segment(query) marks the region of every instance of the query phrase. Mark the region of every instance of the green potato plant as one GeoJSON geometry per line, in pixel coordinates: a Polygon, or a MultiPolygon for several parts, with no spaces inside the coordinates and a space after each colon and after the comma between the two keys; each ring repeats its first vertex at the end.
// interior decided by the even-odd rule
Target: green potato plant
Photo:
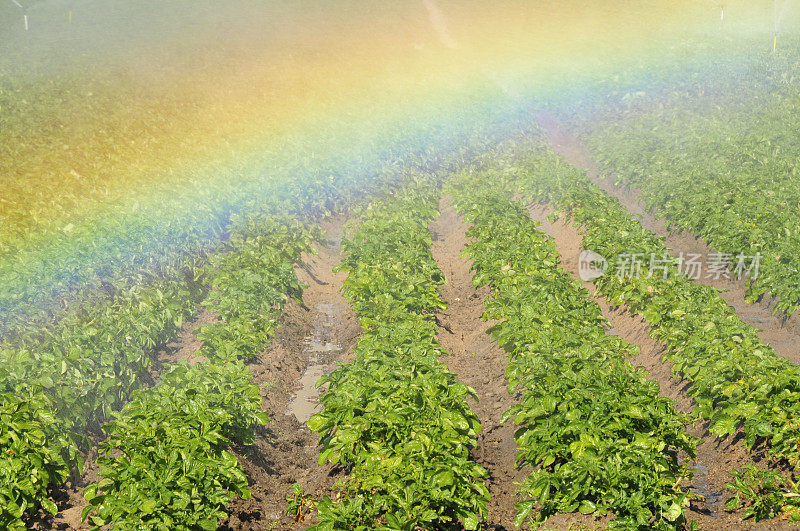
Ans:
{"type": "Polygon", "coordinates": [[[14,393],[0,393],[0,445],[2,449],[0,456],[0,525],[3,529],[20,530],[27,529],[23,517],[27,512],[41,508],[53,515],[57,513],[56,503],[49,497],[48,488],[51,484],[59,484],[65,481],[75,466],[79,466],[80,458],[75,444],[62,424],[53,415],[51,405],[41,390],[34,387],[21,387],[14,393]]]}
{"type": "Polygon", "coordinates": [[[764,444],[773,463],[783,463],[796,470],[800,462],[800,369],[788,360],[775,354],[771,347],[760,340],[755,329],[741,320],[715,289],[696,284],[679,272],[677,260],[666,262],[666,276],[662,270],[650,275],[649,262],[643,264],[640,275],[622,275],[617,257],[623,253],[641,253],[646,256],[669,256],[663,241],[647,230],[615,199],[607,195],[584,174],[562,160],[546,146],[543,137],[527,144],[515,165],[515,181],[524,197],[532,201],[546,201],[556,206],[560,215],[570,216],[581,228],[584,246],[607,258],[609,265],[608,272],[593,281],[599,293],[615,306],[624,305],[635,315],[640,315],[652,326],[652,335],[668,347],[664,358],[672,363],[673,372],[690,381],[688,392],[697,402],[696,413],[709,420],[709,431],[720,437],[731,435],[741,428],[748,447],[764,444]]]}
{"type": "Polygon", "coordinates": [[[186,364],[173,366],[157,386],[137,393],[104,429],[109,438],[100,445],[101,457],[97,459],[103,479],[85,489],[84,496],[89,503],[81,515],[97,528],[111,523],[115,528],[184,529],[216,529],[219,521],[226,517],[225,508],[235,494],[247,499],[250,495],[247,479],[239,466],[237,458],[225,449],[232,443],[244,444],[253,443],[253,427],[267,423],[266,415],[261,410],[261,398],[259,388],[250,382],[250,372],[244,365],[231,362],[221,365],[207,362],[190,367],[186,364]]]}
{"type": "Polygon", "coordinates": [[[517,466],[530,465],[531,475],[520,485],[521,502],[517,504],[516,526],[529,523],[538,528],[550,515],[580,511],[585,514],[615,514],[610,527],[618,529],[676,529],[682,527],[689,494],[678,486],[690,473],[678,460],[679,451],[694,456],[696,441],[683,431],[687,416],[676,412],[671,400],[659,395],[659,385],[627,361],[637,350],[617,337],[606,334],[607,323],[598,306],[590,301],[588,293],[559,268],[560,258],[553,243],[519,205],[511,201],[512,189],[502,179],[490,181],[485,174],[468,172],[456,177],[449,187],[459,209],[471,225],[467,235],[473,239],[464,252],[473,260],[474,285],[489,285],[493,290],[483,318],[498,321],[488,332],[510,354],[506,371],[510,394],[521,393],[522,401],[504,413],[504,421],[513,417],[516,424],[517,466]]]}
{"type": "Polygon", "coordinates": [[[477,529],[485,516],[489,493],[483,481],[488,473],[469,457],[469,448],[474,447],[480,424],[465,400],[476,392],[456,380],[437,359],[444,352],[436,339],[438,328],[431,313],[444,305],[436,290],[445,280],[430,254],[431,236],[426,226],[436,216],[437,188],[430,177],[426,176],[383,199],[376,200],[356,211],[358,222],[352,235],[343,241],[344,257],[340,269],[349,272],[343,291],[357,313],[365,330],[356,347],[356,359],[318,381],[329,388],[321,395],[322,411],[309,419],[308,426],[320,435],[320,460],[342,465],[349,474],[340,483],[341,498],[334,501],[328,498],[317,503],[318,530],[349,530],[437,528],[460,523],[465,529],[477,529]]]}
{"type": "Polygon", "coordinates": [[[797,92],[800,88],[800,79],[794,73],[798,66],[797,53],[782,54],[765,53],[749,54],[752,69],[759,75],[736,77],[726,72],[700,73],[675,79],[664,86],[645,86],[647,103],[634,104],[602,88],[590,98],[590,118],[577,120],[593,153],[601,164],[604,175],[627,187],[640,190],[648,208],[675,228],[687,230],[703,238],[716,250],[735,256],[761,254],[758,275],[748,281],[748,298],[754,301],[766,295],[777,297],[775,308],[791,316],[800,306],[800,285],[797,281],[800,261],[796,251],[800,243],[800,221],[796,215],[800,199],[800,189],[796,184],[800,167],[797,163],[796,148],[799,140],[793,118],[798,110],[797,92]]]}

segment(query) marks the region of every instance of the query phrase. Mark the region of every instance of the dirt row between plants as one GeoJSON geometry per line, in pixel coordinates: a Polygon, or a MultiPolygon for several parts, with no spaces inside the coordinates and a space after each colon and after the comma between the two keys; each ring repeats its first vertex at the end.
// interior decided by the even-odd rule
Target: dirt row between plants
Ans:
{"type": "MultiPolygon", "coordinates": [[[[300,281],[308,286],[304,292],[302,305],[293,300],[287,302],[276,337],[257,359],[248,364],[255,383],[261,388],[264,411],[268,413],[271,422],[258,430],[255,445],[232,448],[249,479],[252,496],[250,500],[235,499],[229,507],[230,516],[219,529],[246,530],[286,530],[305,529],[313,523],[313,515],[307,510],[297,517],[286,514],[287,505],[286,496],[291,493],[293,483],[300,483],[309,497],[320,499],[326,495],[334,496],[332,487],[339,473],[329,465],[318,465],[318,437],[306,427],[305,422],[316,409],[319,392],[314,386],[319,377],[332,371],[337,361],[350,362],[360,329],[357,318],[340,292],[346,273],[333,273],[333,268],[340,262],[344,217],[340,216],[321,224],[327,239],[315,247],[316,254],[304,253],[295,271],[300,281]]],[[[80,522],[80,512],[87,505],[81,494],[86,486],[99,480],[99,470],[95,462],[98,449],[92,448],[84,472],[76,481],[70,481],[55,494],[60,511],[50,524],[41,527],[61,530],[90,528],[80,522]]],[[[201,343],[194,332],[199,326],[216,320],[213,312],[201,311],[193,321],[185,323],[178,338],[159,352],[154,378],[166,363],[184,361],[194,364],[204,359],[198,355],[201,343]]]]}
{"type": "MultiPolygon", "coordinates": [[[[599,168],[588,149],[561,125],[553,114],[542,112],[538,114],[540,123],[547,133],[553,147],[565,160],[585,172],[605,192],[618,199],[645,228],[663,238],[666,245],[673,257],[699,255],[702,264],[710,263],[709,255],[715,252],[703,239],[687,231],[670,229],[666,221],[647,211],[638,190],[633,190],[614,184],[614,175],[602,177],[599,168]]],[[[747,303],[746,298],[746,279],[707,278],[705,273],[695,281],[701,284],[724,290],[720,295],[733,307],[739,317],[759,330],[759,337],[766,343],[772,346],[776,353],[789,359],[800,364],[800,313],[787,318],[783,312],[773,313],[776,301],[768,296],[756,303],[747,303]]]]}
{"type": "Polygon", "coordinates": [[[517,500],[515,483],[523,480],[527,474],[516,469],[514,463],[516,444],[513,437],[515,429],[512,421],[500,425],[501,415],[519,400],[509,395],[505,378],[506,354],[486,333],[493,323],[480,320],[489,291],[486,286],[477,292],[472,285],[471,261],[459,256],[467,242],[466,234],[467,226],[451,205],[449,197],[443,197],[439,204],[440,215],[429,227],[433,237],[432,255],[448,281],[439,290],[447,308],[437,313],[440,326],[438,340],[449,354],[440,358],[459,381],[473,388],[480,398],[478,402],[469,398],[469,405],[481,423],[477,447],[471,451],[471,457],[490,472],[488,483],[491,499],[489,507],[489,529],[502,530],[514,530],[513,521],[515,514],[514,506],[517,500]]]}
{"type": "MultiPolygon", "coordinates": [[[[625,306],[612,307],[596,291],[594,284],[581,280],[579,274],[579,256],[584,247],[579,229],[571,220],[562,218],[550,223],[547,218],[555,211],[550,205],[534,204],[527,207],[531,217],[542,224],[542,228],[554,241],[561,258],[561,268],[585,288],[600,307],[610,326],[608,333],[616,335],[639,347],[639,354],[630,362],[644,368],[652,379],[659,383],[662,395],[674,399],[677,411],[692,412],[696,402],[687,393],[690,381],[672,375],[672,364],[662,361],[665,345],[651,337],[649,324],[641,317],[632,315],[625,306]]],[[[741,520],[742,511],[730,512],[725,509],[724,502],[731,494],[725,487],[725,483],[731,480],[730,471],[762,458],[761,454],[750,454],[743,443],[741,430],[735,436],[719,439],[708,431],[708,421],[702,421],[688,428],[688,433],[701,439],[695,460],[688,460],[695,477],[684,485],[706,499],[694,500],[686,519],[697,521],[701,529],[797,529],[792,525],[775,519],[758,523],[741,520]]],[[[582,169],[594,166],[589,154],[571,137],[555,124],[545,125],[558,152],[569,162],[582,169]],[[569,151],[569,158],[562,151],[569,151]]],[[[704,259],[711,250],[700,240],[684,233],[668,238],[667,244],[673,254],[704,251],[704,259]],[[692,250],[671,245],[690,240],[697,240],[692,250]]],[[[761,333],[762,339],[779,337],[781,346],[793,332],[778,325],[761,333]]],[[[770,312],[744,302],[742,286],[741,293],[732,295],[741,297],[737,311],[770,312]]],[[[603,188],[612,195],[628,193],[627,201],[620,201],[630,209],[631,192],[623,192],[607,183],[610,188],[603,188]]],[[[649,216],[651,223],[660,222],[664,232],[659,236],[667,236],[662,221],[649,216]]],[[[591,178],[597,182],[597,174],[592,175],[587,171],[591,178]]],[[[650,230],[654,229],[643,221],[643,225],[650,230]]]]}
{"type": "Polygon", "coordinates": [[[321,224],[326,236],[324,244],[315,246],[317,254],[303,254],[300,266],[295,268],[299,280],[308,286],[303,292],[303,306],[291,300],[284,310],[283,324],[271,344],[250,367],[254,382],[261,387],[265,410],[271,420],[258,434],[255,445],[234,450],[251,483],[252,498],[248,500],[235,499],[229,507],[230,517],[219,529],[246,530],[286,530],[305,529],[314,523],[314,511],[303,510],[301,515],[287,515],[286,496],[292,492],[292,485],[299,482],[308,498],[319,499],[325,496],[335,497],[332,487],[341,474],[329,464],[319,465],[318,436],[304,424],[317,409],[318,394],[315,385],[320,376],[332,372],[335,363],[352,361],[354,347],[361,329],[357,318],[340,291],[347,273],[333,273],[333,268],[340,263],[343,217],[321,224]]]}
{"type": "MultiPolygon", "coordinates": [[[[569,220],[561,219],[552,223],[547,221],[547,217],[554,212],[551,206],[536,204],[529,207],[530,216],[542,224],[542,228],[555,242],[557,251],[561,256],[561,268],[588,290],[610,324],[608,333],[619,337],[639,348],[639,354],[630,362],[647,370],[649,377],[659,383],[662,395],[675,400],[676,410],[689,413],[695,405],[694,400],[685,393],[689,383],[686,379],[672,377],[671,364],[661,361],[666,347],[650,336],[650,326],[643,318],[632,315],[623,307],[612,308],[603,297],[596,294],[595,286],[590,282],[581,281],[578,272],[578,256],[583,249],[581,236],[578,230],[569,220]]],[[[703,439],[697,450],[697,459],[691,462],[696,476],[682,487],[690,487],[697,493],[705,497],[706,501],[695,501],[687,515],[688,520],[697,520],[702,529],[741,529],[743,524],[739,515],[725,511],[724,502],[730,494],[725,490],[725,483],[731,480],[729,471],[743,466],[752,460],[739,437],[729,437],[721,441],[707,431],[708,422],[702,422],[686,430],[690,435],[703,439]]]]}
{"type": "MultiPolygon", "coordinates": [[[[521,500],[516,493],[517,487],[531,472],[528,466],[519,469],[515,466],[516,444],[514,437],[516,426],[512,420],[500,424],[503,413],[522,398],[520,394],[509,396],[505,373],[508,357],[504,350],[494,342],[486,332],[495,322],[481,320],[484,309],[484,303],[491,290],[485,286],[476,291],[472,283],[471,260],[460,256],[469,240],[466,236],[467,225],[451,205],[451,197],[443,196],[439,205],[440,216],[429,226],[433,237],[432,255],[448,281],[439,291],[448,308],[436,314],[440,324],[439,340],[448,353],[442,360],[459,381],[474,388],[479,398],[477,402],[470,398],[470,406],[482,423],[476,448],[471,451],[471,457],[489,472],[488,486],[491,498],[488,508],[487,530],[514,531],[515,504],[521,500]]],[[[570,529],[593,525],[593,518],[576,513],[556,515],[547,520],[545,529],[570,529]]]]}

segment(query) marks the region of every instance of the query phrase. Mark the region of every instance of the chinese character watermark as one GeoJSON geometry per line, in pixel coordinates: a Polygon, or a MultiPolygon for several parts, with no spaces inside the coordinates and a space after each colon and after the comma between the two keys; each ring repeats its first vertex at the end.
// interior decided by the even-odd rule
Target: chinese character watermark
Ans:
{"type": "MultiPolygon", "coordinates": [[[[704,259],[701,253],[680,253],[676,258],[665,252],[660,256],[655,253],[623,252],[617,254],[614,261],[613,273],[618,279],[646,277],[667,279],[670,274],[683,276],[693,280],[739,280],[743,279],[756,280],[758,276],[761,258],[760,252],[753,255],[711,252],[704,259]]],[[[608,260],[598,253],[585,249],[579,256],[579,277],[585,281],[590,281],[604,275],[610,269],[608,260]]]]}

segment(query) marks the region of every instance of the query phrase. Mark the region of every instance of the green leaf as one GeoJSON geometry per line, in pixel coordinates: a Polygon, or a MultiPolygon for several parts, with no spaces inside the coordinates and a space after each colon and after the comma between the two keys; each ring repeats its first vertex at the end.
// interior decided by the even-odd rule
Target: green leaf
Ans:
{"type": "Polygon", "coordinates": [[[738,509],[740,505],[740,499],[738,494],[728,499],[725,503],[725,505],[727,509],[732,511],[738,509]]]}
{"type": "Polygon", "coordinates": [[[683,513],[681,506],[677,503],[673,502],[664,514],[664,517],[669,521],[673,522],[677,520],[683,513]]]}
{"type": "Polygon", "coordinates": [[[324,416],[320,414],[313,414],[306,423],[309,429],[315,432],[320,432],[327,423],[327,422],[324,416]]]}
{"type": "Polygon", "coordinates": [[[589,500],[582,500],[579,507],[579,512],[585,515],[591,514],[596,511],[596,507],[595,503],[589,500]]]}
{"type": "Polygon", "coordinates": [[[529,500],[517,503],[515,507],[517,512],[517,513],[514,519],[514,523],[515,527],[521,527],[529,518],[535,506],[535,500],[529,500]]]}
{"type": "Polygon", "coordinates": [[[479,528],[480,522],[479,518],[475,514],[471,514],[468,516],[463,518],[463,524],[464,528],[471,531],[479,528]]]}

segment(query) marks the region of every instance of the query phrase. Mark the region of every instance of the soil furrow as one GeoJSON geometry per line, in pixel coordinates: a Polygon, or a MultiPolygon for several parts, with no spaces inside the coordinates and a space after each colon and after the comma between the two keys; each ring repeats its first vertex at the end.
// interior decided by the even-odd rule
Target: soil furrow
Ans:
{"type": "MultiPolygon", "coordinates": [[[[659,383],[662,395],[675,400],[677,410],[690,413],[695,405],[694,401],[686,392],[690,382],[671,374],[671,364],[661,361],[666,347],[650,336],[650,325],[642,318],[631,314],[623,307],[612,308],[603,297],[597,294],[595,286],[591,282],[581,281],[578,270],[578,258],[583,248],[581,235],[573,224],[563,218],[551,223],[546,218],[554,211],[551,207],[537,204],[529,207],[530,216],[542,224],[542,228],[554,241],[561,258],[561,268],[573,278],[579,281],[600,307],[610,326],[608,333],[618,336],[639,348],[639,354],[630,362],[647,370],[649,377],[659,383]]],[[[719,440],[707,430],[708,422],[701,422],[687,430],[691,435],[702,439],[697,450],[697,457],[692,464],[695,476],[691,482],[685,485],[706,498],[705,502],[696,500],[687,514],[688,520],[697,520],[702,529],[741,529],[743,525],[739,515],[726,512],[723,504],[730,494],[725,489],[725,483],[731,480],[729,471],[749,463],[751,459],[739,436],[719,440]]]]}
{"type": "Polygon", "coordinates": [[[528,473],[515,469],[514,462],[516,444],[513,437],[515,429],[513,420],[500,425],[501,415],[517,401],[508,394],[505,376],[507,354],[485,333],[492,323],[481,320],[485,300],[489,293],[487,286],[475,291],[472,282],[471,261],[459,256],[468,241],[465,234],[468,227],[450,204],[450,198],[446,196],[439,201],[440,217],[429,226],[433,237],[432,255],[448,281],[440,289],[440,293],[448,308],[439,312],[440,330],[438,339],[449,355],[440,358],[459,381],[473,388],[479,397],[479,401],[469,400],[471,409],[478,417],[482,426],[478,439],[478,445],[472,452],[472,458],[489,471],[490,477],[488,483],[491,499],[489,506],[489,529],[512,530],[515,513],[514,505],[518,500],[515,485],[526,477],[528,473]]]}
{"type": "Polygon", "coordinates": [[[310,498],[318,499],[333,494],[331,489],[337,478],[334,469],[328,464],[318,465],[318,438],[304,423],[315,410],[319,391],[314,388],[318,377],[333,370],[336,361],[349,361],[361,328],[355,314],[340,292],[346,273],[333,273],[333,269],[341,260],[342,217],[321,225],[327,237],[323,245],[315,245],[317,254],[304,254],[301,260],[302,266],[294,267],[299,279],[308,286],[303,294],[303,306],[292,300],[286,306],[282,325],[272,343],[250,367],[254,382],[261,386],[265,409],[271,420],[259,433],[255,445],[235,450],[241,464],[250,479],[253,496],[250,500],[235,500],[229,508],[231,517],[222,525],[222,529],[249,530],[279,529],[284,530],[308,528],[313,520],[313,511],[296,518],[286,514],[286,497],[292,490],[293,483],[299,483],[310,498]]]}
{"type": "MultiPolygon", "coordinates": [[[[547,113],[538,113],[539,120],[549,137],[554,150],[568,162],[582,170],[604,191],[619,200],[644,227],[664,239],[666,246],[673,257],[699,255],[699,262],[704,265],[712,262],[714,250],[701,238],[684,230],[671,230],[663,218],[658,218],[646,210],[639,192],[614,184],[612,176],[603,178],[589,151],[571,134],[560,125],[554,115],[547,113]]],[[[776,300],[767,297],[756,303],[747,303],[746,298],[746,281],[737,279],[731,274],[732,279],[708,277],[705,270],[695,281],[700,284],[724,290],[720,295],[733,307],[740,318],[759,330],[759,337],[773,348],[776,353],[800,364],[800,315],[796,314],[787,318],[783,312],[773,313],[776,300]]]]}

